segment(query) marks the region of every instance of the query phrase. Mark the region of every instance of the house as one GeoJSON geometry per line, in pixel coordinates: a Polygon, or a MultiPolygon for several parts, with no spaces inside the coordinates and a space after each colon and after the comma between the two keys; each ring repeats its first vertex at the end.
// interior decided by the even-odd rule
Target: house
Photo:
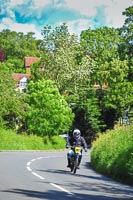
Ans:
{"type": "Polygon", "coordinates": [[[22,90],[27,88],[27,84],[29,79],[30,79],[30,75],[28,74],[14,73],[12,74],[14,81],[15,79],[16,85],[16,90],[22,91],[22,90]]]}
{"type": "Polygon", "coordinates": [[[19,90],[21,92],[23,92],[21,91],[27,88],[28,80],[30,80],[31,73],[30,68],[31,65],[36,62],[40,60],[40,58],[38,57],[25,57],[24,61],[24,65],[26,72],[25,74],[19,73],[14,73],[12,74],[14,81],[15,79],[16,85],[16,90],[19,90]]]}
{"type": "Polygon", "coordinates": [[[26,71],[26,73],[30,75],[31,73],[31,72],[30,68],[32,64],[40,60],[40,58],[38,57],[25,57],[24,62],[25,67],[26,71]]]}

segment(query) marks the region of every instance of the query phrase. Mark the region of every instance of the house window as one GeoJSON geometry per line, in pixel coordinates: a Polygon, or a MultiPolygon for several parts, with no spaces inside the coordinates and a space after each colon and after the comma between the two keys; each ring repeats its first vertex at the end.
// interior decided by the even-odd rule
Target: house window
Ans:
{"type": "Polygon", "coordinates": [[[25,89],[27,86],[27,78],[24,77],[20,80],[19,85],[19,89],[25,89]]]}
{"type": "Polygon", "coordinates": [[[20,82],[19,87],[22,88],[26,88],[27,86],[27,82],[20,82]]]}

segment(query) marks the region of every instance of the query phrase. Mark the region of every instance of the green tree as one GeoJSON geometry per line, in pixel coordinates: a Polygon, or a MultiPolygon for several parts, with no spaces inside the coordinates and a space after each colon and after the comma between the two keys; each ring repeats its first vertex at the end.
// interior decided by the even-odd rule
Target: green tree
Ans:
{"type": "Polygon", "coordinates": [[[1,37],[0,38],[0,48],[3,49],[4,52],[6,57],[6,61],[10,64],[11,64],[13,71],[16,72],[22,73],[24,72],[23,68],[24,58],[26,56],[40,57],[41,56],[41,52],[40,48],[41,40],[39,40],[35,39],[34,34],[33,32],[30,32],[25,35],[24,33],[20,32],[17,33],[17,32],[7,29],[0,32],[1,37]]]}
{"type": "Polygon", "coordinates": [[[25,95],[22,93],[17,92],[15,89],[15,83],[12,77],[12,74],[10,70],[8,65],[4,63],[0,63],[0,126],[6,125],[6,126],[14,129],[15,127],[16,129],[16,121],[18,118],[20,123],[23,117],[24,117],[27,106],[27,105],[25,102],[25,95]]]}
{"type": "Polygon", "coordinates": [[[92,89],[94,88],[87,89],[85,87],[83,91],[83,88],[82,88],[79,94],[80,98],[76,98],[78,99],[74,102],[78,102],[75,104],[69,105],[73,108],[75,115],[75,120],[73,124],[74,127],[78,127],[80,129],[84,136],[88,137],[93,136],[100,130],[100,128],[104,126],[103,121],[101,117],[101,110],[99,106],[98,100],[96,96],[96,90],[92,89]]]}
{"type": "Polygon", "coordinates": [[[126,8],[124,12],[122,14],[126,16],[126,17],[123,27],[119,29],[120,33],[122,37],[122,41],[120,45],[119,46],[119,53],[122,60],[126,59],[128,62],[128,68],[129,66],[128,75],[128,80],[132,82],[133,82],[133,6],[126,8]]]}
{"type": "Polygon", "coordinates": [[[37,74],[40,80],[41,76],[42,77],[46,79],[51,79],[55,81],[58,87],[60,92],[63,93],[67,91],[73,92],[72,93],[76,92],[78,88],[82,85],[84,85],[84,86],[90,82],[90,75],[92,72],[95,65],[94,61],[87,56],[85,55],[83,59],[83,53],[82,48],[80,44],[76,35],[74,34],[71,35],[68,30],[68,28],[65,23],[60,26],[55,28],[55,30],[52,30],[52,27],[48,26],[44,27],[44,29],[42,32],[43,38],[43,45],[42,49],[44,50],[44,54],[41,59],[40,66],[34,65],[32,69],[33,75],[37,80],[37,74]],[[42,70],[39,70],[41,66],[42,70]]]}
{"type": "MultiPolygon", "coordinates": [[[[96,69],[95,62],[90,56],[84,54],[83,49],[76,35],[70,35],[68,31],[68,27],[64,24],[54,30],[49,26],[44,27],[43,34],[44,37],[43,42],[44,55],[43,55],[39,65],[35,64],[32,67],[32,72],[34,81],[42,78],[54,80],[60,92],[60,93],[64,95],[65,99],[71,107],[76,116],[75,119],[76,119],[73,125],[74,126],[80,127],[83,131],[88,128],[84,123],[83,121],[86,120],[86,124],[88,124],[87,119],[90,120],[90,118],[87,118],[88,114],[86,111],[86,103],[90,89],[90,87],[92,91],[92,82],[91,84],[92,75],[96,69]],[[85,112],[86,113],[81,115],[81,112],[85,112]]],[[[97,121],[99,116],[95,113],[94,115],[94,109],[89,111],[89,116],[95,115],[97,121]]],[[[91,94],[88,98],[92,98],[91,94]]],[[[90,128],[94,127],[94,123],[90,128]]],[[[97,109],[97,104],[96,107],[97,109]]]]}
{"type": "Polygon", "coordinates": [[[112,61],[114,59],[119,59],[118,49],[118,45],[121,40],[119,33],[116,29],[112,28],[104,27],[103,28],[99,28],[95,30],[87,29],[89,30],[82,31],[80,38],[81,45],[83,46],[85,52],[94,60],[95,60],[96,66],[95,73],[93,73],[93,79],[92,77],[93,83],[96,82],[102,87],[106,82],[106,80],[103,74],[104,73],[106,73],[106,77],[107,77],[109,69],[106,69],[106,63],[108,63],[112,61]]]}
{"type": "Polygon", "coordinates": [[[128,89],[130,87],[131,92],[132,90],[131,84],[128,84],[128,64],[126,59],[122,60],[121,59],[119,52],[119,48],[122,41],[122,38],[117,29],[111,28],[103,27],[105,28],[100,28],[95,30],[91,30],[91,29],[84,31],[81,34],[81,44],[83,47],[85,52],[91,56],[91,58],[95,60],[95,69],[91,77],[92,77],[91,80],[94,85],[95,81],[98,85],[99,83],[99,88],[97,89],[96,96],[99,100],[99,104],[102,111],[102,115],[108,128],[110,127],[112,128],[115,122],[119,118],[122,106],[126,107],[132,100],[130,95],[128,96],[128,94],[129,90],[125,91],[125,94],[123,94],[123,87],[124,85],[128,85],[128,89]],[[110,113],[115,113],[114,114],[112,114],[112,118],[110,121],[110,113]],[[129,98],[124,99],[124,95],[128,97],[129,98]],[[105,87],[105,84],[107,84],[107,87],[105,87]],[[127,82],[125,83],[122,82],[127,82]],[[108,121],[109,123],[106,122],[108,121]]]}
{"type": "Polygon", "coordinates": [[[112,57],[115,58],[118,56],[117,47],[118,49],[118,44],[120,40],[119,32],[116,29],[112,28],[104,27],[102,28],[98,28],[94,30],[90,29],[86,30],[81,32],[80,39],[81,44],[83,47],[85,52],[91,56],[94,59],[102,62],[106,60],[107,61],[113,60],[112,59],[112,57]]]}
{"type": "Polygon", "coordinates": [[[31,81],[28,88],[28,97],[29,109],[27,117],[28,130],[35,134],[39,135],[40,136],[44,136],[46,135],[50,137],[54,135],[57,135],[66,131],[68,131],[72,123],[74,116],[74,115],[68,105],[64,98],[60,94],[54,82],[50,80],[46,80],[42,79],[35,83],[31,81]]]}

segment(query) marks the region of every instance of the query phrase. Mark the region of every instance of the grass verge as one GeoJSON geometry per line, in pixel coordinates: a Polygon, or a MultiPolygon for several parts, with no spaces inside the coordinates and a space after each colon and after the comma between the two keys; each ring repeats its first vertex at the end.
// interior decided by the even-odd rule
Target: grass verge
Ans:
{"type": "Polygon", "coordinates": [[[101,134],[99,138],[95,141],[93,143],[91,151],[91,164],[93,168],[97,171],[114,179],[127,184],[133,185],[133,126],[125,126],[127,127],[120,128],[117,130],[109,131],[104,134],[101,134]]]}
{"type": "Polygon", "coordinates": [[[60,149],[64,149],[65,147],[65,139],[58,136],[54,136],[50,139],[47,137],[42,138],[35,135],[30,135],[22,134],[20,135],[11,130],[6,130],[0,129],[0,150],[49,150],[60,149]]]}

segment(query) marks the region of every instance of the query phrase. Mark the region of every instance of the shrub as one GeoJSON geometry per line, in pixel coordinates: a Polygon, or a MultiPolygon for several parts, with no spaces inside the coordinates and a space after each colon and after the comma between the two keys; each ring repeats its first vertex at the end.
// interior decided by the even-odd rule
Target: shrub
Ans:
{"type": "Polygon", "coordinates": [[[25,134],[19,135],[11,130],[6,130],[0,129],[0,150],[47,150],[52,149],[50,150],[57,149],[61,149],[65,147],[65,140],[62,138],[58,136],[55,136],[50,139],[48,137],[43,138],[35,135],[27,135],[25,134]]]}
{"type": "Polygon", "coordinates": [[[91,165],[99,172],[107,175],[108,176],[126,183],[133,184],[132,177],[133,179],[133,143],[132,145],[133,139],[133,135],[132,130],[133,132],[133,127],[129,126],[128,127],[124,127],[117,130],[109,131],[108,131],[104,134],[100,135],[100,136],[97,140],[93,142],[91,153],[91,165]]]}

